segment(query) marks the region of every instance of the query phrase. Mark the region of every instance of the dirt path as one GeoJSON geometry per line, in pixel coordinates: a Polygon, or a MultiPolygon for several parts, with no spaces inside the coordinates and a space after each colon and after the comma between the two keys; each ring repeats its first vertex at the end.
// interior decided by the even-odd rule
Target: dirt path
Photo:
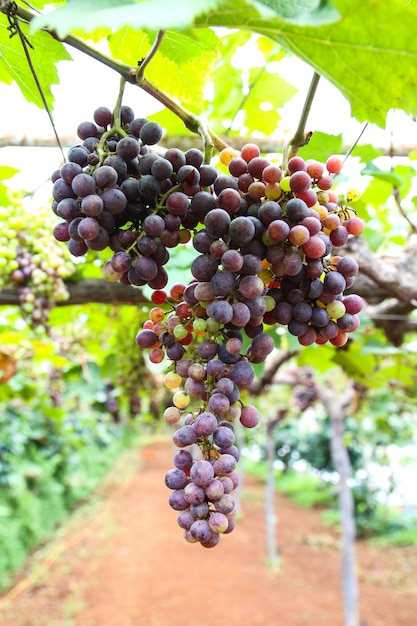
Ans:
{"type": "MultiPolygon", "coordinates": [[[[167,506],[168,491],[162,478],[171,465],[172,449],[169,443],[158,441],[137,454],[127,455],[107,483],[100,499],[78,512],[53,541],[35,555],[17,587],[0,599],[0,625],[5,626],[211,626],[217,624],[228,626],[343,626],[341,592],[339,578],[340,558],[337,535],[321,522],[319,513],[299,508],[285,498],[277,497],[278,535],[282,556],[282,574],[277,575],[267,569],[263,509],[263,486],[254,479],[246,479],[243,503],[243,516],[233,534],[224,537],[216,548],[209,550],[185,542],[175,521],[176,513],[167,506]]],[[[358,544],[361,603],[361,618],[367,626],[417,626],[417,549],[377,549],[358,544]]]]}

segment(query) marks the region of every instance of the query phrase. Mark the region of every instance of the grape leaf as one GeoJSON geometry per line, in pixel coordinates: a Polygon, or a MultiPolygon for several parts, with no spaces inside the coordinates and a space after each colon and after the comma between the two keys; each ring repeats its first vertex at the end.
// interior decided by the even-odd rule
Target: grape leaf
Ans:
{"type": "Polygon", "coordinates": [[[375,165],[374,163],[370,162],[361,171],[361,175],[368,175],[388,183],[395,187],[399,187],[402,185],[403,181],[402,177],[392,171],[388,170],[382,170],[375,165]]]}
{"type": "MultiPolygon", "coordinates": [[[[10,36],[10,31],[6,28],[10,25],[5,15],[0,14],[0,80],[8,85],[14,80],[27,100],[40,108],[44,107],[43,102],[26,58],[22,44],[18,35],[10,36]]],[[[48,105],[51,109],[54,100],[51,90],[51,84],[59,84],[56,63],[62,60],[72,60],[63,44],[55,40],[45,32],[38,32],[28,36],[28,26],[20,21],[20,26],[24,34],[28,39],[33,48],[29,47],[29,53],[48,105]]]]}
{"type": "Polygon", "coordinates": [[[316,131],[315,130],[309,142],[306,146],[301,148],[300,154],[305,160],[310,159],[314,159],[323,162],[325,162],[330,155],[335,154],[341,154],[343,146],[342,135],[333,135],[316,131]]]}
{"type": "Polygon", "coordinates": [[[258,0],[275,11],[278,15],[286,20],[297,23],[301,25],[313,25],[317,26],[323,24],[334,22],[339,16],[337,11],[330,1],[326,0],[258,0]]]}
{"type": "Polygon", "coordinates": [[[254,5],[250,8],[237,0],[228,0],[218,11],[212,10],[196,19],[196,23],[202,26],[224,26],[251,30],[267,36],[276,41],[313,67],[319,73],[332,82],[351,103],[352,115],[361,121],[367,120],[385,126],[386,112],[391,108],[401,109],[411,114],[417,114],[417,41],[414,30],[417,8],[411,3],[387,2],[383,0],[374,0],[371,5],[361,0],[333,0],[341,16],[337,23],[318,26],[303,26],[285,21],[277,16],[266,20],[258,15],[254,5]]]}
{"type": "MultiPolygon", "coordinates": [[[[86,33],[94,31],[97,27],[108,27],[114,29],[129,25],[135,28],[143,28],[151,30],[165,29],[178,30],[186,29],[192,26],[195,17],[222,4],[220,0],[194,0],[190,4],[189,0],[177,0],[173,2],[165,0],[144,0],[140,1],[130,0],[99,0],[72,0],[71,2],[48,13],[35,17],[30,27],[34,30],[45,28],[54,30],[62,40],[73,28],[82,28],[86,33]]],[[[271,10],[264,8],[271,15],[271,10]]]]}
{"type": "MultiPolygon", "coordinates": [[[[197,113],[201,113],[201,104],[207,76],[218,55],[219,39],[215,33],[209,29],[177,32],[167,31],[156,54],[146,69],[146,78],[152,83],[158,85],[162,76],[164,76],[164,91],[173,98],[177,98],[184,106],[194,108],[197,113]]],[[[154,36],[142,30],[136,30],[127,25],[108,36],[109,50],[113,57],[131,66],[135,66],[150,50],[154,36]]]]}

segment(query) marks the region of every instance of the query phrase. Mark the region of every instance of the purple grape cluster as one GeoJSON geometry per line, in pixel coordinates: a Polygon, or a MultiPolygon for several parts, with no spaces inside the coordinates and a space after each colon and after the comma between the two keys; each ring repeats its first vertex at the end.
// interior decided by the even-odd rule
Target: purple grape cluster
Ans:
{"type": "Polygon", "coordinates": [[[199,222],[198,216],[190,210],[190,198],[204,186],[211,186],[217,174],[215,169],[203,163],[203,153],[194,148],[185,152],[175,149],[167,150],[164,155],[149,151],[148,147],[158,143],[162,136],[162,127],[143,118],[136,118],[131,107],[123,106],[121,110],[121,127],[115,127],[112,112],[103,106],[94,112],[94,122],[82,122],[76,131],[83,143],[70,149],[67,162],[53,174],[53,211],[64,220],[55,225],[54,234],[56,239],[67,244],[73,256],[84,256],[89,249],[99,251],[109,248],[115,253],[103,268],[103,278],[129,285],[142,286],[147,284],[154,289],[161,289],[167,284],[168,278],[165,266],[169,259],[169,249],[187,241],[191,238],[190,229],[195,229],[199,222]]]}
{"type": "Polygon", "coordinates": [[[94,112],[94,122],[83,122],[77,129],[82,144],[69,150],[68,161],[53,176],[53,211],[64,220],[55,226],[55,238],[67,242],[72,255],[82,256],[89,250],[112,249],[113,255],[103,266],[104,278],[135,286],[147,285],[153,289],[151,316],[135,338],[140,349],[149,351],[150,361],[160,364],[166,357],[172,364],[164,382],[174,392],[173,405],[165,410],[166,422],[178,425],[172,440],[180,450],[174,458],[174,467],[165,478],[171,492],[170,501],[186,539],[210,548],[235,527],[232,491],[237,483],[235,468],[239,453],[236,447],[233,422],[238,419],[245,427],[254,428],[260,419],[255,407],[243,403],[240,391],[249,389],[255,375],[253,365],[264,361],[275,346],[268,328],[283,325],[304,346],[329,342],[342,347],[359,324],[360,296],[343,294],[353,283],[359,267],[354,260],[334,253],[352,236],[360,235],[365,223],[331,190],[334,175],[341,171],[342,159],[332,156],[324,163],[295,156],[282,168],[261,156],[257,145],[248,143],[237,153],[229,148],[220,152],[220,162],[229,169],[223,174],[204,162],[203,152],[195,148],[185,152],[171,147],[162,154],[148,150],[163,137],[160,125],[136,116],[128,106],[121,107],[121,123],[117,126],[110,110],[102,106],[94,112]],[[172,286],[169,298],[164,289],[168,281],[169,249],[190,241],[196,253],[188,284],[172,286]],[[199,452],[196,458],[184,448],[195,445],[199,452]]]}

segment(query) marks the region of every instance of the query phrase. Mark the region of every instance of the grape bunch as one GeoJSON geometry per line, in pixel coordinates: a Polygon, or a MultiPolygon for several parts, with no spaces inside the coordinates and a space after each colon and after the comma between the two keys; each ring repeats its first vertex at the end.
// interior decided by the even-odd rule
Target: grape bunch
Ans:
{"type": "Polygon", "coordinates": [[[30,227],[28,231],[28,211],[22,204],[16,204],[12,210],[0,207],[0,223],[1,227],[0,246],[0,261],[1,273],[0,288],[11,285],[13,289],[17,291],[19,298],[19,303],[24,319],[33,327],[43,326],[48,329],[49,311],[60,301],[66,300],[69,296],[68,291],[63,281],[74,273],[75,267],[68,252],[60,246],[49,236],[55,220],[51,220],[50,210],[40,209],[30,215],[30,227]]]}
{"type": "MultiPolygon", "coordinates": [[[[165,385],[174,391],[173,404],[165,410],[164,417],[167,423],[179,425],[173,436],[174,444],[180,449],[174,456],[174,468],[168,471],[165,478],[166,485],[172,490],[169,500],[170,507],[179,512],[177,520],[187,542],[200,542],[205,547],[216,546],[222,533],[228,534],[234,529],[236,510],[232,491],[238,486],[238,475],[235,470],[239,457],[239,451],[235,444],[234,422],[238,421],[247,428],[254,428],[260,420],[256,407],[245,403],[241,393],[249,388],[255,376],[252,363],[261,363],[274,348],[274,340],[266,333],[257,334],[244,351],[243,335],[237,324],[223,318],[222,308],[228,305],[227,299],[219,299],[220,319],[215,312],[210,315],[197,299],[210,288],[210,283],[192,282],[187,286],[176,284],[170,289],[170,297],[160,290],[153,292],[153,301],[170,306],[167,310],[158,305],[150,310],[149,319],[135,337],[140,348],[149,350],[149,359],[156,364],[166,357],[175,364],[165,375],[165,385]],[[183,449],[194,444],[198,448],[196,460],[190,451],[183,449]]],[[[238,322],[239,310],[237,305],[235,322],[238,322]]]]}
{"type": "Polygon", "coordinates": [[[153,291],[149,318],[135,336],[139,349],[147,351],[151,363],[172,362],[164,380],[173,393],[172,404],[163,413],[166,421],[177,426],[172,440],[179,449],[174,458],[174,468],[166,474],[170,506],[178,512],[178,521],[186,540],[211,548],[235,526],[235,505],[231,494],[237,485],[236,464],[239,458],[234,429],[236,420],[249,429],[257,425],[260,417],[256,408],[245,401],[255,375],[253,365],[263,362],[274,348],[274,326],[283,326],[304,346],[329,342],[338,348],[346,344],[350,333],[358,328],[362,299],[354,294],[345,295],[345,290],[351,287],[359,268],[355,260],[338,254],[350,236],[362,234],[364,223],[349,205],[357,194],[353,189],[344,200],[333,191],[334,177],[344,165],[341,158],[333,155],[325,163],[294,156],[282,167],[263,157],[255,144],[247,143],[239,153],[228,147],[219,154],[222,171],[204,162],[204,153],[194,148],[184,152],[173,147],[160,154],[148,148],[161,140],[162,130],[158,124],[135,116],[131,108],[123,105],[118,123],[108,108],[102,107],[94,112],[94,121],[80,124],[77,132],[83,143],[69,150],[68,161],[53,176],[53,211],[63,219],[53,230],[58,241],[67,241],[72,255],[82,256],[89,250],[111,249],[112,257],[103,264],[103,278],[135,286],[148,285],[153,291]],[[167,294],[169,249],[188,244],[196,251],[189,282],[172,286],[167,294]]]}

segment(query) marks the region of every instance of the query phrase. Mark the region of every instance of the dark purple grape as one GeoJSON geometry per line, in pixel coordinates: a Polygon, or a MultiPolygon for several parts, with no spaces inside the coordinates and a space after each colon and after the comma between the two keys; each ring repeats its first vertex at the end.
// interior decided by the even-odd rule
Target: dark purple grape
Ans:
{"type": "Polygon", "coordinates": [[[123,192],[119,189],[115,188],[109,188],[103,192],[101,197],[104,205],[104,209],[112,215],[115,215],[121,212],[125,208],[127,203],[127,199],[123,192]]]}
{"type": "Polygon", "coordinates": [[[143,143],[147,145],[152,145],[156,144],[161,140],[163,132],[161,126],[157,123],[148,121],[141,127],[139,135],[140,139],[143,143]]]}
{"type": "Polygon", "coordinates": [[[258,274],[262,271],[262,263],[261,259],[257,256],[253,254],[243,254],[243,264],[240,273],[241,275],[258,274]]]}
{"type": "Polygon", "coordinates": [[[156,178],[160,181],[162,181],[165,179],[170,178],[173,173],[173,166],[171,162],[166,159],[161,157],[152,162],[150,173],[156,178]]]}
{"type": "Polygon", "coordinates": [[[190,472],[190,477],[193,482],[200,487],[204,487],[208,486],[214,477],[214,472],[213,465],[209,461],[203,460],[197,460],[192,466],[190,472]]]}
{"type": "Polygon", "coordinates": [[[292,320],[292,313],[293,307],[290,303],[286,302],[281,302],[276,305],[274,312],[274,318],[279,324],[286,325],[292,320]]]}
{"type": "Polygon", "coordinates": [[[227,396],[220,393],[216,393],[209,397],[208,407],[210,411],[217,415],[221,415],[227,413],[230,408],[230,402],[227,396]]]}
{"type": "Polygon", "coordinates": [[[239,244],[243,244],[248,242],[252,240],[255,234],[255,227],[252,221],[248,218],[244,216],[239,216],[234,219],[231,222],[228,229],[228,235],[232,241],[239,244]]]}
{"type": "Polygon", "coordinates": [[[225,175],[218,175],[214,183],[214,192],[218,197],[222,191],[227,188],[231,188],[237,190],[238,190],[238,185],[236,177],[225,175]]]}
{"type": "Polygon", "coordinates": [[[124,125],[130,124],[134,119],[135,117],[134,112],[132,108],[124,104],[121,108],[121,123],[124,125]]]}
{"type": "Polygon", "coordinates": [[[195,168],[199,169],[201,165],[202,165],[204,160],[204,156],[200,149],[194,148],[190,148],[185,152],[186,162],[186,163],[195,167],[195,168]]]}
{"type": "Polygon", "coordinates": [[[232,304],[233,314],[231,321],[235,326],[242,328],[248,323],[251,317],[251,313],[248,307],[245,303],[241,302],[237,302],[232,304]]]}
{"type": "Polygon", "coordinates": [[[183,470],[176,468],[168,471],[165,475],[165,483],[168,488],[174,490],[183,489],[186,485],[188,481],[187,476],[183,470]]]}
{"type": "Polygon", "coordinates": [[[118,176],[117,172],[114,168],[109,165],[104,165],[95,169],[92,176],[98,188],[105,188],[112,187],[117,184],[118,176]]]}
{"type": "Polygon", "coordinates": [[[197,505],[203,503],[205,500],[205,492],[204,488],[198,485],[193,482],[189,482],[184,489],[184,497],[187,502],[192,505],[197,505]]]}
{"type": "Polygon", "coordinates": [[[224,300],[214,300],[207,305],[206,311],[209,316],[210,317],[219,324],[226,324],[232,320],[233,314],[233,310],[232,305],[228,302],[224,300]]]}
{"type": "Polygon", "coordinates": [[[112,112],[106,106],[101,106],[94,111],[93,118],[96,124],[101,127],[106,127],[111,124],[112,118],[112,112]]]}
{"type": "Polygon", "coordinates": [[[209,212],[216,208],[216,201],[212,194],[208,192],[204,191],[200,191],[192,198],[191,205],[191,210],[198,216],[200,220],[204,220],[204,219],[209,212]]]}
{"type": "Polygon", "coordinates": [[[273,201],[267,201],[259,208],[258,215],[259,218],[264,225],[268,226],[272,221],[280,219],[282,215],[282,211],[281,207],[277,202],[273,201]]]}
{"type": "Polygon", "coordinates": [[[98,235],[94,239],[90,239],[86,240],[87,246],[92,250],[101,251],[99,250],[104,250],[108,247],[110,243],[110,239],[109,234],[102,226],[100,226],[98,235]]]}
{"type": "Polygon", "coordinates": [[[88,248],[86,244],[83,240],[79,241],[77,241],[72,238],[70,238],[68,242],[68,249],[70,253],[74,256],[79,257],[85,255],[88,250],[88,248]]]}
{"type": "Polygon", "coordinates": [[[77,194],[73,190],[71,185],[67,183],[61,178],[55,181],[52,192],[53,198],[58,203],[65,199],[70,198],[74,199],[77,198],[77,194]]]}
{"type": "Polygon", "coordinates": [[[76,163],[83,168],[88,164],[88,151],[85,147],[81,146],[75,146],[70,149],[68,153],[68,161],[76,163]]]}
{"type": "Polygon", "coordinates": [[[188,425],[184,425],[174,433],[175,440],[174,441],[178,447],[185,447],[191,445],[197,441],[198,434],[194,426],[188,425]],[[180,444],[180,446],[177,445],[180,444]]]}
{"type": "Polygon", "coordinates": [[[186,158],[184,152],[176,148],[172,148],[165,151],[164,158],[170,161],[173,166],[174,172],[177,172],[180,168],[186,164],[186,158]]]}
{"type": "Polygon", "coordinates": [[[203,164],[199,169],[200,175],[200,185],[203,187],[207,187],[213,185],[218,175],[217,170],[212,166],[207,164],[203,164]]]}
{"type": "Polygon", "coordinates": [[[116,154],[126,161],[129,161],[133,159],[138,156],[140,148],[138,141],[133,137],[124,137],[117,143],[116,150],[116,154]]]}
{"type": "Polygon", "coordinates": [[[160,185],[159,181],[155,177],[150,174],[145,174],[139,179],[138,184],[139,192],[142,197],[146,200],[153,200],[159,195],[160,191],[160,185]]]}
{"type": "MultiPolygon", "coordinates": [[[[308,207],[306,203],[302,199],[296,198],[291,198],[287,203],[285,207],[286,213],[289,220],[293,223],[298,223],[308,216],[308,207]]],[[[308,174],[305,175],[309,178],[308,174]]]]}
{"type": "Polygon", "coordinates": [[[193,463],[193,458],[190,452],[186,450],[180,450],[175,453],[174,458],[174,465],[179,469],[186,471],[190,469],[193,463]]]}
{"type": "Polygon", "coordinates": [[[94,218],[90,217],[82,218],[78,225],[78,233],[81,238],[85,240],[93,240],[99,235],[100,231],[100,226],[98,222],[94,218]]]}
{"type": "Polygon", "coordinates": [[[148,120],[145,118],[135,118],[130,122],[129,127],[129,133],[135,137],[138,138],[140,133],[140,131],[143,126],[148,120]]]}
{"type": "Polygon", "coordinates": [[[78,217],[82,217],[79,205],[75,198],[63,198],[58,204],[56,210],[56,214],[60,217],[68,221],[72,221],[74,219],[78,217]]]}
{"type": "Polygon", "coordinates": [[[249,387],[254,380],[255,374],[253,367],[248,361],[242,360],[236,363],[233,368],[231,374],[232,379],[238,387],[249,387]]]}
{"type": "Polygon", "coordinates": [[[233,445],[235,440],[235,436],[233,430],[227,427],[223,426],[219,426],[216,430],[213,435],[213,441],[215,445],[222,449],[223,448],[227,448],[233,445]]]}
{"type": "Polygon", "coordinates": [[[331,271],[326,274],[324,281],[324,289],[330,293],[334,294],[338,294],[343,292],[346,287],[346,283],[345,279],[342,274],[337,271],[331,271]]]}
{"type": "Polygon", "coordinates": [[[70,185],[74,177],[82,172],[82,168],[79,164],[74,162],[69,161],[64,163],[60,169],[61,178],[70,185]]]}
{"type": "Polygon", "coordinates": [[[312,310],[311,318],[310,319],[310,323],[314,326],[318,327],[322,327],[326,326],[329,321],[329,316],[324,308],[319,307],[315,306],[312,310]]]}
{"type": "MultiPolygon", "coordinates": [[[[208,375],[213,377],[214,378],[219,378],[223,375],[225,367],[224,363],[218,359],[211,358],[207,363],[206,368],[207,373],[208,375]]],[[[216,347],[216,351],[217,353],[217,349],[216,347]]]]}
{"type": "MultiPolygon", "coordinates": [[[[193,240],[193,247],[199,252],[205,254],[210,252],[211,246],[215,239],[208,233],[206,229],[202,229],[195,234],[193,240]]],[[[217,268],[217,261],[216,266],[217,268]]]]}
{"type": "Polygon", "coordinates": [[[216,259],[209,254],[202,254],[195,259],[192,263],[191,268],[191,273],[196,279],[200,281],[209,282],[214,275],[218,268],[218,264],[216,259]]]}
{"type": "Polygon", "coordinates": [[[70,236],[67,222],[60,222],[55,225],[55,226],[53,230],[53,234],[56,240],[62,242],[68,242],[70,238],[70,236]]]}
{"type": "Polygon", "coordinates": [[[355,259],[348,257],[343,257],[338,260],[336,267],[338,272],[342,274],[345,278],[347,277],[356,276],[359,270],[359,266],[355,259]]]}
{"type": "Polygon", "coordinates": [[[216,296],[225,296],[229,295],[233,292],[235,285],[235,275],[231,272],[223,270],[224,271],[220,270],[215,273],[210,282],[211,289],[216,296]]]}
{"type": "Polygon", "coordinates": [[[158,266],[154,259],[148,257],[140,257],[135,261],[134,266],[136,274],[143,280],[150,281],[154,279],[157,275],[158,271],[158,266]]]}
{"type": "Polygon", "coordinates": [[[160,216],[156,214],[152,214],[147,216],[143,222],[143,230],[151,237],[159,237],[165,229],[165,224],[164,219],[160,216]]]}
{"type": "Polygon", "coordinates": [[[177,522],[180,527],[186,530],[189,530],[192,524],[195,520],[196,519],[189,510],[183,510],[178,513],[177,518],[177,522]]]}
{"type": "Polygon", "coordinates": [[[77,130],[77,134],[80,139],[84,140],[90,137],[98,137],[99,135],[98,129],[94,123],[86,121],[87,122],[82,122],[78,125],[77,130]]]}
{"type": "Polygon", "coordinates": [[[134,178],[127,178],[121,183],[120,188],[126,197],[128,201],[136,201],[139,197],[139,192],[138,181],[134,178]]]}
{"type": "Polygon", "coordinates": [[[238,212],[240,208],[241,202],[241,197],[238,191],[234,189],[230,188],[226,188],[220,192],[218,199],[218,203],[219,207],[225,210],[232,215],[238,212]]]}
{"type": "Polygon", "coordinates": [[[99,215],[103,211],[104,205],[102,198],[97,194],[91,194],[82,198],[81,204],[81,208],[85,215],[89,217],[95,217],[99,215]]]}
{"type": "Polygon", "coordinates": [[[197,520],[190,526],[190,534],[198,541],[204,543],[208,542],[212,538],[213,532],[210,527],[207,521],[203,520],[197,520]]]}
{"type": "Polygon", "coordinates": [[[243,265],[244,261],[243,256],[236,250],[232,249],[226,251],[222,256],[220,260],[223,266],[224,270],[231,272],[239,272],[243,265]]]}
{"type": "Polygon", "coordinates": [[[127,170],[128,170],[126,161],[116,154],[108,155],[104,160],[103,165],[112,167],[116,171],[117,175],[117,181],[120,182],[126,178],[127,174],[127,170]]]}
{"type": "Polygon", "coordinates": [[[169,497],[169,504],[174,510],[179,511],[184,511],[189,508],[189,503],[185,500],[184,493],[184,489],[180,489],[172,492],[169,497]]]}
{"type": "Polygon", "coordinates": [[[249,275],[244,277],[240,280],[239,287],[239,291],[242,296],[249,299],[255,298],[260,296],[264,294],[265,286],[262,280],[257,276],[253,275],[249,275]]]}

